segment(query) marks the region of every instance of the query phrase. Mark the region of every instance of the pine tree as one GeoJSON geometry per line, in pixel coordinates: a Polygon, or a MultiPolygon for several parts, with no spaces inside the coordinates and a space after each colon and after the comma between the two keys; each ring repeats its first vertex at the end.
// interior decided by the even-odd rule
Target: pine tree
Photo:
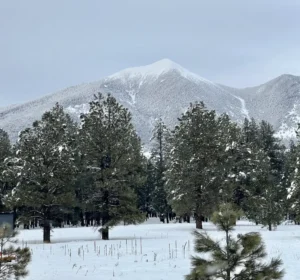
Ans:
{"type": "Polygon", "coordinates": [[[291,143],[289,151],[286,156],[285,174],[284,181],[287,188],[287,201],[290,213],[295,222],[299,224],[300,220],[300,172],[299,174],[300,166],[300,147],[299,143],[300,135],[300,125],[298,125],[297,136],[297,144],[291,143]]]}
{"type": "Polygon", "coordinates": [[[191,273],[186,276],[186,280],[212,280],[216,279],[233,280],[243,280],[248,279],[259,280],[266,279],[264,280],[282,279],[284,272],[279,268],[282,264],[280,258],[272,259],[270,263],[266,263],[262,262],[266,255],[265,248],[260,235],[254,232],[245,234],[239,234],[235,239],[230,233],[234,228],[237,215],[230,204],[223,204],[218,211],[214,213],[212,220],[217,226],[219,230],[223,231],[225,235],[224,246],[219,241],[215,241],[205,233],[199,232],[195,232],[195,251],[205,256],[193,256],[192,263],[193,267],[191,273]]]}
{"type": "Polygon", "coordinates": [[[8,280],[13,279],[20,279],[25,277],[29,274],[26,268],[28,264],[31,260],[31,254],[30,249],[26,247],[22,249],[18,247],[17,248],[12,245],[18,241],[15,239],[17,232],[12,230],[9,225],[3,224],[0,228],[0,279],[4,279],[8,280]]]}
{"type": "Polygon", "coordinates": [[[153,193],[155,186],[155,169],[151,161],[152,160],[146,160],[146,164],[145,173],[146,180],[144,184],[143,183],[141,187],[137,188],[138,202],[138,208],[143,212],[147,214],[147,217],[154,214],[155,210],[153,206],[153,193]]]}
{"type": "Polygon", "coordinates": [[[298,148],[292,140],[288,149],[285,154],[284,175],[282,179],[283,184],[287,191],[287,195],[285,208],[288,215],[288,219],[294,220],[297,224],[299,221],[300,215],[300,206],[299,201],[300,195],[299,188],[296,187],[295,180],[298,176],[298,169],[297,165],[299,164],[297,161],[299,153],[298,151],[299,147],[298,148]]]}
{"type": "Polygon", "coordinates": [[[94,206],[90,199],[91,193],[93,193],[94,183],[93,177],[90,171],[86,169],[85,164],[83,158],[80,165],[78,165],[78,173],[74,187],[75,187],[76,201],[76,205],[73,212],[74,216],[73,219],[75,220],[77,216],[77,223],[79,219],[81,226],[87,226],[91,225],[89,218],[90,213],[95,213],[96,211],[94,206]]]}
{"type": "Polygon", "coordinates": [[[194,213],[196,221],[196,228],[202,228],[202,220],[205,215],[208,216],[216,209],[220,201],[220,189],[228,171],[225,166],[227,162],[226,158],[231,152],[228,146],[233,146],[232,130],[236,127],[231,124],[228,116],[224,115],[217,117],[215,111],[211,111],[206,109],[203,103],[191,104],[188,111],[180,118],[180,122],[173,132],[170,141],[170,159],[168,169],[166,172],[166,187],[170,204],[177,214],[194,213]]]}
{"type": "Polygon", "coordinates": [[[124,107],[117,103],[116,99],[109,95],[105,98],[100,93],[90,104],[90,112],[82,116],[82,127],[80,133],[83,155],[84,153],[85,163],[93,178],[92,186],[93,190],[89,197],[87,202],[93,205],[100,214],[102,225],[102,239],[106,240],[109,239],[109,228],[116,225],[123,220],[125,224],[133,223],[137,223],[143,220],[145,216],[137,209],[137,201],[136,188],[144,183],[141,173],[143,160],[141,149],[140,139],[138,138],[131,122],[131,114],[124,107]]]}
{"type": "Polygon", "coordinates": [[[224,142],[226,146],[224,151],[220,155],[220,166],[223,170],[224,178],[220,183],[219,191],[220,201],[222,203],[235,203],[236,207],[240,208],[241,201],[243,197],[241,190],[241,185],[246,175],[245,174],[244,162],[246,159],[248,152],[245,146],[242,142],[242,136],[241,129],[237,125],[237,124],[230,121],[228,116],[225,115],[220,118],[222,121],[222,133],[223,137],[222,141],[224,142]]]}
{"type": "Polygon", "coordinates": [[[8,134],[4,131],[5,130],[0,129],[0,208],[3,212],[4,209],[3,200],[4,197],[10,189],[11,187],[9,183],[6,179],[2,174],[5,168],[4,160],[11,155],[11,146],[8,134]]]}
{"type": "Polygon", "coordinates": [[[156,123],[153,131],[153,135],[152,140],[153,146],[151,156],[151,160],[153,164],[154,168],[154,189],[152,195],[152,201],[155,211],[162,215],[163,222],[167,218],[167,223],[169,223],[169,214],[173,211],[167,201],[167,196],[165,188],[165,181],[164,174],[166,170],[166,165],[168,148],[168,144],[169,132],[166,126],[160,118],[156,123]]]}
{"type": "Polygon", "coordinates": [[[274,135],[275,133],[271,125],[263,121],[259,125],[257,137],[258,141],[253,147],[251,163],[250,182],[246,191],[246,195],[245,204],[247,204],[245,211],[247,217],[260,223],[272,230],[273,226],[277,226],[283,219],[286,212],[286,207],[285,209],[287,193],[286,187],[282,179],[284,175],[284,147],[279,144],[279,140],[274,135]]]}
{"type": "Polygon", "coordinates": [[[28,128],[21,132],[19,139],[16,145],[16,151],[14,155],[6,161],[7,168],[4,174],[9,178],[17,183],[11,195],[6,200],[7,205],[21,209],[25,209],[25,212],[21,213],[24,222],[34,218],[39,220],[43,226],[43,238],[44,242],[50,242],[50,237],[51,223],[57,216],[62,215],[62,211],[74,205],[75,201],[75,195],[72,182],[74,181],[76,172],[76,167],[74,163],[74,154],[72,148],[74,142],[76,127],[68,115],[64,113],[63,108],[57,104],[51,111],[44,113],[41,120],[34,122],[32,128],[28,128]]]}
{"type": "Polygon", "coordinates": [[[240,166],[243,176],[240,176],[240,185],[236,192],[236,201],[248,218],[254,220],[258,223],[255,219],[257,215],[257,210],[250,202],[247,198],[251,198],[252,194],[256,192],[255,179],[253,179],[254,175],[256,174],[257,164],[258,163],[257,156],[260,152],[261,149],[259,141],[259,127],[253,117],[251,120],[245,119],[242,128],[241,133],[240,146],[243,147],[241,154],[240,166]]]}
{"type": "Polygon", "coordinates": [[[0,162],[2,163],[6,157],[8,157],[11,153],[11,145],[8,134],[4,130],[0,129],[0,162]]]}

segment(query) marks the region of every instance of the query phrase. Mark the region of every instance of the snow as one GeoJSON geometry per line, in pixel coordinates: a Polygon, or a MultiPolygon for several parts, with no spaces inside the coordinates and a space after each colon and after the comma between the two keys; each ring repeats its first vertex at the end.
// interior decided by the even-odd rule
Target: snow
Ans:
{"type": "Polygon", "coordinates": [[[287,199],[290,199],[293,195],[296,189],[296,185],[294,181],[290,184],[292,185],[287,189],[288,194],[287,195],[287,199]]]}
{"type": "MultiPolygon", "coordinates": [[[[157,218],[151,218],[146,223],[136,226],[117,226],[111,232],[111,240],[107,241],[100,240],[98,232],[93,227],[55,229],[52,233],[52,244],[41,244],[42,233],[41,229],[22,230],[18,240],[23,247],[26,243],[31,249],[32,253],[32,261],[29,266],[30,275],[26,278],[27,280],[80,279],[92,280],[96,279],[133,280],[147,279],[156,280],[182,280],[190,270],[190,257],[193,253],[193,237],[191,233],[195,227],[195,223],[187,224],[160,224],[157,218]]],[[[269,260],[280,255],[282,259],[286,273],[284,279],[288,280],[299,279],[300,243],[300,227],[293,225],[283,225],[278,227],[276,231],[270,232],[247,221],[239,221],[233,234],[244,233],[256,231],[260,232],[265,242],[269,260]]],[[[220,239],[224,237],[223,233],[218,231],[215,226],[210,223],[203,223],[207,233],[214,238],[220,239]]]]}
{"type": "Polygon", "coordinates": [[[79,116],[81,113],[86,114],[89,112],[89,104],[87,103],[82,104],[73,106],[67,106],[69,107],[65,108],[66,112],[70,114],[74,114],[79,116]]]}
{"type": "Polygon", "coordinates": [[[299,106],[298,104],[294,104],[293,107],[290,112],[286,115],[279,128],[275,135],[277,137],[283,140],[288,139],[293,139],[293,141],[296,137],[296,132],[298,125],[298,124],[300,121],[299,110],[299,106]]]}
{"type": "Polygon", "coordinates": [[[296,137],[296,127],[289,127],[286,123],[282,123],[279,129],[275,134],[275,136],[282,140],[289,139],[295,139],[296,137]]]}
{"type": "Polygon", "coordinates": [[[248,110],[246,106],[246,103],[244,99],[235,95],[232,96],[236,97],[239,101],[240,99],[241,105],[241,110],[242,114],[244,114],[247,119],[250,119],[250,115],[248,110]]]}
{"type": "Polygon", "coordinates": [[[130,104],[133,105],[136,103],[136,91],[132,90],[126,90],[126,91],[129,95],[131,99],[131,100],[130,104]]]}
{"type": "Polygon", "coordinates": [[[109,76],[108,75],[108,79],[120,79],[125,80],[139,78],[143,78],[152,77],[156,79],[161,75],[168,72],[172,71],[176,71],[180,73],[184,77],[190,80],[204,82],[213,85],[218,86],[212,82],[197,75],[189,71],[178,64],[169,59],[165,58],[149,65],[137,67],[128,68],[109,76]]]}

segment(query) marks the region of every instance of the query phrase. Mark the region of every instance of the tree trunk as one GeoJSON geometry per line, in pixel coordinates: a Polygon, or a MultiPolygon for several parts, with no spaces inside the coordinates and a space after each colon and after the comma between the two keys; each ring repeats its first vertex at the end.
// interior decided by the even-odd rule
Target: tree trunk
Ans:
{"type": "Polygon", "coordinates": [[[109,240],[109,228],[107,227],[103,227],[102,230],[102,240],[109,240]]]}
{"type": "Polygon", "coordinates": [[[231,279],[230,274],[231,271],[229,270],[231,270],[229,264],[229,260],[231,256],[230,255],[229,243],[230,241],[229,236],[229,232],[230,231],[226,230],[226,257],[228,268],[226,270],[226,280],[230,280],[231,279]]]}
{"type": "Polygon", "coordinates": [[[168,225],[169,223],[169,214],[168,212],[166,216],[167,222],[168,225]]]}
{"type": "Polygon", "coordinates": [[[70,214],[67,214],[67,225],[70,226],[71,224],[71,222],[72,218],[70,214]]]}
{"type": "Polygon", "coordinates": [[[90,226],[91,224],[91,213],[90,212],[86,212],[86,216],[85,214],[86,218],[86,227],[90,226]]]}
{"type": "Polygon", "coordinates": [[[195,215],[196,225],[196,229],[203,229],[202,219],[202,215],[197,214],[195,215]]]}
{"type": "Polygon", "coordinates": [[[102,235],[102,239],[105,240],[109,240],[109,228],[106,224],[110,221],[109,215],[106,211],[104,214],[103,212],[102,219],[102,229],[101,231],[102,235]]]}
{"type": "Polygon", "coordinates": [[[272,231],[272,224],[270,223],[269,222],[268,227],[269,231],[272,231]]]}
{"type": "Polygon", "coordinates": [[[190,223],[190,215],[187,215],[187,223],[190,223]]]}
{"type": "Polygon", "coordinates": [[[230,271],[230,269],[227,269],[226,272],[227,276],[226,274],[226,280],[231,280],[230,271]]]}
{"type": "Polygon", "coordinates": [[[80,219],[81,225],[83,228],[84,224],[84,216],[82,210],[80,213],[80,219]]]}
{"type": "Polygon", "coordinates": [[[13,209],[13,229],[15,229],[17,225],[16,226],[17,216],[17,212],[15,206],[13,209]]]}
{"type": "Polygon", "coordinates": [[[44,243],[48,243],[52,242],[50,240],[50,235],[51,229],[49,220],[44,220],[43,231],[43,241],[44,243]]]}
{"type": "Polygon", "coordinates": [[[100,215],[97,215],[95,220],[96,222],[96,226],[100,226],[100,215]]]}

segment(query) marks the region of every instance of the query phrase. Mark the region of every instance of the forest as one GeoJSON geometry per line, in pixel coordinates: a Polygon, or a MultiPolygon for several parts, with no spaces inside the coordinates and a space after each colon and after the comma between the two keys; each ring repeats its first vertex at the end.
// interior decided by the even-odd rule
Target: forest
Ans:
{"type": "Polygon", "coordinates": [[[20,132],[17,143],[11,143],[8,135],[4,130],[0,130],[0,166],[1,212],[13,212],[17,228],[21,224],[26,228],[43,227],[43,239],[46,244],[51,241],[50,233],[52,227],[75,226],[94,226],[98,228],[103,240],[109,239],[109,230],[119,224],[139,224],[149,217],[159,216],[162,222],[167,223],[174,218],[178,223],[191,221],[191,217],[195,219],[197,229],[203,229],[203,221],[210,219],[212,215],[221,205],[230,204],[236,213],[266,227],[271,231],[285,219],[291,220],[297,224],[300,220],[299,212],[300,180],[298,172],[300,146],[292,141],[287,148],[276,138],[274,130],[268,122],[245,119],[243,124],[234,123],[226,114],[217,115],[215,111],[207,109],[204,103],[200,102],[193,103],[179,118],[175,127],[167,127],[158,115],[154,128],[149,153],[146,152],[132,123],[131,113],[112,96],[99,94],[90,103],[89,112],[80,116],[80,123],[75,123],[59,104],[45,113],[29,127],[20,132]]]}

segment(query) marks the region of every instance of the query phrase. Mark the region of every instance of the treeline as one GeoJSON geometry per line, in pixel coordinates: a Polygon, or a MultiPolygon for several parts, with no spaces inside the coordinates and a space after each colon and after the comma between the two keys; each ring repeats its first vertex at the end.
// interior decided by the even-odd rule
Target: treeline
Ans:
{"type": "Polygon", "coordinates": [[[197,228],[202,228],[202,221],[209,216],[223,203],[233,203],[238,211],[242,210],[245,216],[257,223],[267,226],[270,230],[281,222],[286,215],[291,215],[296,222],[300,216],[299,209],[300,184],[298,171],[299,159],[299,146],[292,144],[287,150],[275,136],[272,126],[264,121],[258,123],[253,119],[245,121],[242,127],[231,121],[227,115],[218,116],[215,112],[206,108],[203,103],[192,104],[178,120],[178,124],[172,129],[167,128],[161,120],[157,121],[153,132],[151,156],[147,158],[143,152],[141,142],[132,124],[131,114],[110,95],[106,96],[99,94],[90,104],[89,112],[81,115],[81,124],[74,123],[59,104],[45,114],[29,128],[22,131],[16,144],[11,146],[6,131],[0,130],[1,205],[2,211],[14,211],[18,221],[23,223],[26,227],[42,225],[44,234],[44,242],[50,242],[51,225],[61,226],[63,223],[84,226],[99,226],[103,239],[109,239],[109,229],[119,223],[134,224],[143,221],[147,216],[158,215],[167,222],[175,216],[189,222],[190,217],[194,216],[197,228]]]}

